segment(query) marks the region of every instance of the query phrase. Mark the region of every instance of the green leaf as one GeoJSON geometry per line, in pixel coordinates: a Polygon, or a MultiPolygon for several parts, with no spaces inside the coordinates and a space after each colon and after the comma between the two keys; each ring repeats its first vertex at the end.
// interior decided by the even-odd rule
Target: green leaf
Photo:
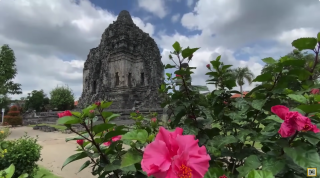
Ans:
{"type": "Polygon", "coordinates": [[[244,165],[237,168],[236,168],[239,172],[239,177],[242,177],[248,174],[250,171],[255,169],[259,167],[260,165],[261,167],[261,164],[258,157],[255,155],[251,155],[245,159],[244,165]]]}
{"type": "Polygon", "coordinates": [[[72,115],[73,115],[77,117],[81,117],[82,114],[79,112],[71,111],[72,115]]]}
{"type": "Polygon", "coordinates": [[[81,123],[81,119],[74,116],[64,116],[66,117],[59,118],[57,122],[57,124],[65,125],[68,124],[77,124],[81,123]]]}
{"type": "Polygon", "coordinates": [[[178,44],[180,43],[176,41],[172,46],[176,52],[180,52],[181,48],[180,44],[178,44]]]}
{"type": "Polygon", "coordinates": [[[222,136],[221,135],[214,137],[210,142],[212,141],[213,144],[212,145],[218,148],[221,148],[225,146],[226,145],[231,144],[229,143],[234,143],[238,141],[238,139],[231,135],[226,136],[222,136]]]}
{"type": "Polygon", "coordinates": [[[92,129],[95,134],[97,134],[107,130],[117,125],[113,124],[104,123],[102,124],[101,124],[93,126],[93,127],[92,129]]]}
{"type": "Polygon", "coordinates": [[[272,64],[276,63],[276,60],[271,57],[267,57],[269,58],[265,58],[261,60],[267,64],[272,64]]]}
{"type": "Polygon", "coordinates": [[[137,140],[141,142],[141,143],[145,143],[148,137],[148,133],[147,131],[142,129],[137,129],[139,130],[133,130],[129,132],[128,132],[122,136],[122,139],[125,140],[137,140]]]}
{"type": "MultiPolygon", "coordinates": [[[[68,142],[72,140],[80,140],[84,139],[84,138],[80,136],[75,136],[77,137],[66,138],[65,141],[68,142]]],[[[81,135],[85,137],[85,138],[89,138],[89,134],[88,133],[85,133],[81,135]]]]}
{"type": "Polygon", "coordinates": [[[256,131],[245,129],[243,129],[239,131],[237,135],[237,137],[241,142],[245,142],[246,141],[246,137],[251,134],[254,134],[255,132],[256,131]]]}
{"type": "Polygon", "coordinates": [[[320,31],[317,35],[317,40],[320,44],[320,31]]]}
{"type": "Polygon", "coordinates": [[[302,50],[308,50],[306,49],[314,50],[315,47],[317,43],[317,39],[315,38],[310,38],[304,37],[306,38],[300,38],[296,40],[295,39],[292,43],[292,46],[296,48],[301,51],[302,50]]]}
{"type": "Polygon", "coordinates": [[[316,102],[320,102],[320,95],[314,95],[314,99],[316,102]]]}
{"type": "Polygon", "coordinates": [[[5,178],[11,178],[13,175],[15,171],[15,167],[12,163],[8,168],[3,171],[7,174],[6,175],[5,178]]]}
{"type": "Polygon", "coordinates": [[[293,69],[288,72],[287,75],[290,75],[297,76],[299,80],[303,81],[309,78],[310,74],[311,75],[313,74],[311,73],[307,70],[303,68],[299,69],[293,69]]]}
{"type": "MultiPolygon", "coordinates": [[[[212,64],[213,68],[217,70],[219,67],[221,63],[222,62],[218,62],[220,61],[216,59],[217,60],[211,61],[209,62],[212,64]]],[[[216,57],[218,58],[220,56],[216,57]]],[[[220,59],[221,58],[219,58],[219,59],[220,59]]]]}
{"type": "Polygon", "coordinates": [[[204,178],[219,178],[220,176],[227,175],[223,169],[216,167],[213,167],[209,168],[209,169],[205,175],[204,178]]]}
{"type": "Polygon", "coordinates": [[[306,113],[309,113],[320,112],[320,104],[311,104],[307,105],[301,105],[297,107],[299,109],[306,113]]]}
{"type": "Polygon", "coordinates": [[[306,170],[308,169],[306,168],[317,168],[317,170],[320,170],[320,158],[318,153],[317,152],[316,148],[312,147],[309,147],[304,145],[300,145],[300,146],[292,148],[293,147],[286,147],[285,146],[284,151],[291,159],[292,157],[293,162],[301,167],[306,170]]]}
{"type": "Polygon", "coordinates": [[[266,73],[259,75],[252,81],[255,82],[264,82],[272,80],[273,75],[270,73],[266,73]]]}
{"type": "Polygon", "coordinates": [[[285,166],[286,164],[286,160],[284,159],[278,159],[274,157],[269,157],[265,159],[262,162],[262,170],[264,171],[268,171],[272,172],[273,175],[275,175],[279,173],[285,166]]]}
{"type": "Polygon", "coordinates": [[[233,66],[231,65],[223,65],[221,68],[222,72],[228,71],[226,70],[230,68],[231,67],[233,66]]]}
{"type": "Polygon", "coordinates": [[[90,111],[91,110],[95,110],[97,107],[98,106],[94,104],[92,105],[91,105],[84,109],[82,111],[84,115],[88,115],[90,111]]]}
{"type": "Polygon", "coordinates": [[[61,170],[67,165],[70,163],[84,158],[88,156],[87,155],[85,152],[79,152],[81,153],[77,153],[67,158],[63,164],[62,168],[61,169],[61,170]]]}
{"type": "Polygon", "coordinates": [[[274,178],[273,174],[271,174],[273,173],[269,171],[253,170],[248,174],[249,175],[245,178],[274,178]]]}
{"type": "Polygon", "coordinates": [[[135,164],[136,163],[140,163],[142,159],[142,154],[135,150],[131,149],[129,149],[127,153],[126,153],[122,156],[121,167],[122,168],[130,166],[135,164]]]}
{"type": "Polygon", "coordinates": [[[111,116],[107,117],[106,121],[108,121],[109,122],[118,117],[122,115],[119,114],[112,114],[111,116]]]}
{"type": "Polygon", "coordinates": [[[208,87],[206,86],[194,85],[191,87],[197,91],[209,91],[208,87]]]}
{"type": "Polygon", "coordinates": [[[80,168],[78,172],[80,172],[84,169],[86,168],[90,165],[91,161],[87,160],[80,168]]]}
{"type": "Polygon", "coordinates": [[[23,174],[18,177],[19,178],[28,178],[30,176],[26,173],[23,174]]]}
{"type": "Polygon", "coordinates": [[[269,116],[263,120],[265,121],[266,120],[270,120],[274,121],[278,123],[283,123],[284,121],[276,115],[272,115],[270,116],[269,116]]]}
{"type": "Polygon", "coordinates": [[[304,60],[293,59],[290,59],[283,61],[280,63],[284,66],[291,66],[300,67],[304,67],[306,61],[304,60]]]}
{"type": "Polygon", "coordinates": [[[185,48],[184,50],[182,50],[181,54],[183,58],[186,58],[192,55],[193,55],[193,53],[197,51],[199,48],[190,48],[189,47],[185,48]]]}
{"type": "Polygon", "coordinates": [[[261,110],[264,105],[266,102],[266,100],[253,100],[252,103],[252,107],[257,110],[261,110]]]}
{"type": "Polygon", "coordinates": [[[108,102],[102,101],[100,107],[103,109],[109,108],[112,104],[113,102],[112,101],[108,102]]]}
{"type": "Polygon", "coordinates": [[[308,100],[302,95],[294,94],[288,94],[290,95],[286,95],[293,100],[303,104],[307,104],[308,100]]]}
{"type": "Polygon", "coordinates": [[[167,64],[166,66],[165,64],[165,69],[177,68],[176,67],[175,65],[167,64]]]}
{"type": "Polygon", "coordinates": [[[120,160],[116,160],[112,162],[112,163],[105,166],[104,171],[108,171],[107,172],[109,171],[113,171],[119,169],[121,166],[121,161],[120,160]]]}
{"type": "MultiPolygon", "coordinates": [[[[315,145],[319,143],[320,139],[320,135],[319,133],[307,132],[303,132],[299,134],[299,135],[303,137],[309,142],[313,145],[315,145]]],[[[318,127],[319,129],[319,126],[318,127]]]]}

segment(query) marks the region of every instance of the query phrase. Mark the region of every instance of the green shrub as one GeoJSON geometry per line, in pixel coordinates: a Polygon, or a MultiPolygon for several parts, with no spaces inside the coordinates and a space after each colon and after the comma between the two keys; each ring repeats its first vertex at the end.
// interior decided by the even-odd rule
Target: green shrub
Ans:
{"type": "Polygon", "coordinates": [[[5,141],[1,144],[7,144],[7,154],[5,154],[3,158],[0,158],[0,170],[6,169],[8,167],[12,164],[15,165],[16,169],[13,177],[11,178],[17,178],[24,173],[27,173],[30,177],[34,177],[39,168],[37,164],[36,164],[38,160],[39,162],[40,156],[40,152],[42,148],[37,142],[37,138],[32,138],[26,135],[16,140],[10,141],[5,141]]]}
{"type": "Polygon", "coordinates": [[[3,127],[5,128],[0,128],[0,143],[2,141],[10,135],[10,131],[9,128],[3,127]]]}

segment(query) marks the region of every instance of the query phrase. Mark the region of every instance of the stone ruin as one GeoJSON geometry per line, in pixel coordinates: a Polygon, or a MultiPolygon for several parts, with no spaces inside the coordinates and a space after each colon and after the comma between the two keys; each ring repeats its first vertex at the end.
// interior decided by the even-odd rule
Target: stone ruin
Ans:
{"type": "Polygon", "coordinates": [[[164,69],[159,49],[155,41],[146,33],[141,30],[133,21],[129,12],[124,10],[120,12],[116,20],[105,29],[100,43],[98,47],[91,49],[84,64],[83,75],[83,91],[78,104],[78,108],[83,108],[99,100],[114,101],[109,110],[121,112],[125,110],[156,110],[157,113],[161,108],[160,105],[161,101],[158,90],[164,80],[164,69]]]}

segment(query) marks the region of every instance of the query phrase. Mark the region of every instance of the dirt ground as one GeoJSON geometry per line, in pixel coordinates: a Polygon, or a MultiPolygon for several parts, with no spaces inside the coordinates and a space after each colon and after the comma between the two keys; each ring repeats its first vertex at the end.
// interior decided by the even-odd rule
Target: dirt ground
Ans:
{"type": "Polygon", "coordinates": [[[44,132],[32,129],[32,127],[17,127],[15,128],[11,128],[11,134],[7,139],[15,139],[19,138],[27,133],[30,137],[36,137],[38,134],[39,140],[39,144],[43,146],[42,153],[41,151],[41,156],[43,160],[38,163],[40,165],[52,171],[54,174],[63,178],[93,178],[90,168],[85,169],[78,174],[77,173],[81,166],[87,159],[78,160],[78,161],[71,163],[65,167],[61,171],[61,167],[64,161],[70,156],[76,153],[74,150],[76,149],[77,145],[76,141],[65,142],[65,138],[76,136],[73,134],[65,134],[58,132],[44,132]]]}

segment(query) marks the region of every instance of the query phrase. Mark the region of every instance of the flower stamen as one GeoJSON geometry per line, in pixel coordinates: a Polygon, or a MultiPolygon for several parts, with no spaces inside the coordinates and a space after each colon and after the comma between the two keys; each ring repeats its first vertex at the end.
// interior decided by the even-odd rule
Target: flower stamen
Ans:
{"type": "Polygon", "coordinates": [[[181,178],[192,178],[192,170],[188,167],[183,164],[179,167],[179,172],[178,177],[181,178]]]}

